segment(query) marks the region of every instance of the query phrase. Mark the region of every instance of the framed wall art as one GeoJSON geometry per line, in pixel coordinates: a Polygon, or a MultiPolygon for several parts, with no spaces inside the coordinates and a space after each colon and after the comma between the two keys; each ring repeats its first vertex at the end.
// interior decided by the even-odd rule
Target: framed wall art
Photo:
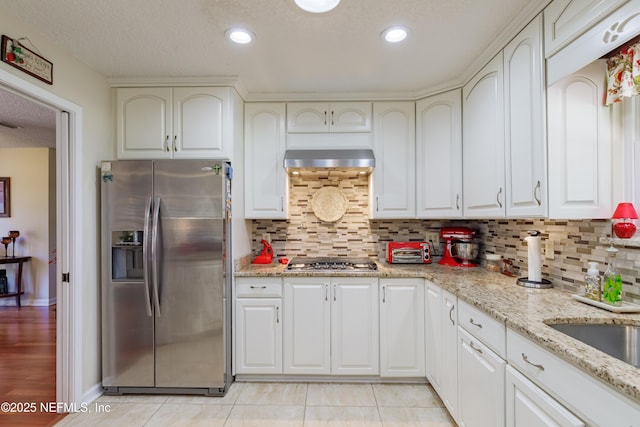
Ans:
{"type": "Polygon", "coordinates": [[[0,177],[0,217],[10,217],[10,177],[0,177]]]}

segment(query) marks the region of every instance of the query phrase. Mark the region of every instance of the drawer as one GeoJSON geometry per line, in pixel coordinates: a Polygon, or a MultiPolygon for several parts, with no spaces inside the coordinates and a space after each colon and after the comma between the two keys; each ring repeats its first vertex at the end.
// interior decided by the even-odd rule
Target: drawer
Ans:
{"type": "Polygon", "coordinates": [[[640,420],[640,405],[630,400],[617,391],[521,335],[509,329],[507,333],[507,358],[509,365],[514,367],[532,381],[547,392],[580,418],[587,421],[589,425],[625,426],[632,425],[629,420],[640,420]]]}
{"type": "Polygon", "coordinates": [[[236,298],[247,297],[282,297],[282,278],[266,277],[242,277],[240,278],[236,278],[236,298]]]}
{"type": "Polygon", "coordinates": [[[487,314],[463,301],[459,299],[458,304],[458,324],[471,334],[490,348],[503,358],[506,358],[506,328],[504,324],[491,317],[487,314]]]}

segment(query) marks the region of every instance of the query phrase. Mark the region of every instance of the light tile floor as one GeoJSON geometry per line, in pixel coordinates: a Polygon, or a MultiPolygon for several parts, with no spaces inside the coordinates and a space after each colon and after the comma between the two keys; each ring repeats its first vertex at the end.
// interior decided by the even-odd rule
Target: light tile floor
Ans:
{"type": "Polygon", "coordinates": [[[447,427],[456,425],[431,387],[427,385],[319,383],[249,383],[235,382],[225,397],[146,395],[102,396],[88,406],[89,412],[70,414],[55,426],[116,426],[120,427],[205,426],[244,427],[248,426],[267,427],[271,426],[284,427],[348,426],[359,427],[381,426],[388,427],[447,427]]]}

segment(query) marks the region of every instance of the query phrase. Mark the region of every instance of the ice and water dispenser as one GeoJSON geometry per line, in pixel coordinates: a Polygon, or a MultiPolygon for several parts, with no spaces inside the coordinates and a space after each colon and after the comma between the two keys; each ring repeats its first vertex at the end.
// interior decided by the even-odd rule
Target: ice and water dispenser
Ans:
{"type": "Polygon", "coordinates": [[[124,281],[135,280],[144,280],[143,243],[143,231],[113,231],[111,240],[112,244],[112,280],[120,280],[124,281]]]}

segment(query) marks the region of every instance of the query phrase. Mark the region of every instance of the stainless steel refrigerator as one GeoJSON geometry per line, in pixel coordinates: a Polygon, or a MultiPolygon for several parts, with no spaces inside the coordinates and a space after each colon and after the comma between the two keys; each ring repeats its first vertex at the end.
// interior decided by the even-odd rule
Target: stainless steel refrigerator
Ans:
{"type": "Polygon", "coordinates": [[[218,160],[126,160],[101,162],[102,256],[102,370],[104,391],[108,394],[137,393],[167,393],[223,395],[231,383],[230,224],[231,169],[228,163],[218,160]]]}

